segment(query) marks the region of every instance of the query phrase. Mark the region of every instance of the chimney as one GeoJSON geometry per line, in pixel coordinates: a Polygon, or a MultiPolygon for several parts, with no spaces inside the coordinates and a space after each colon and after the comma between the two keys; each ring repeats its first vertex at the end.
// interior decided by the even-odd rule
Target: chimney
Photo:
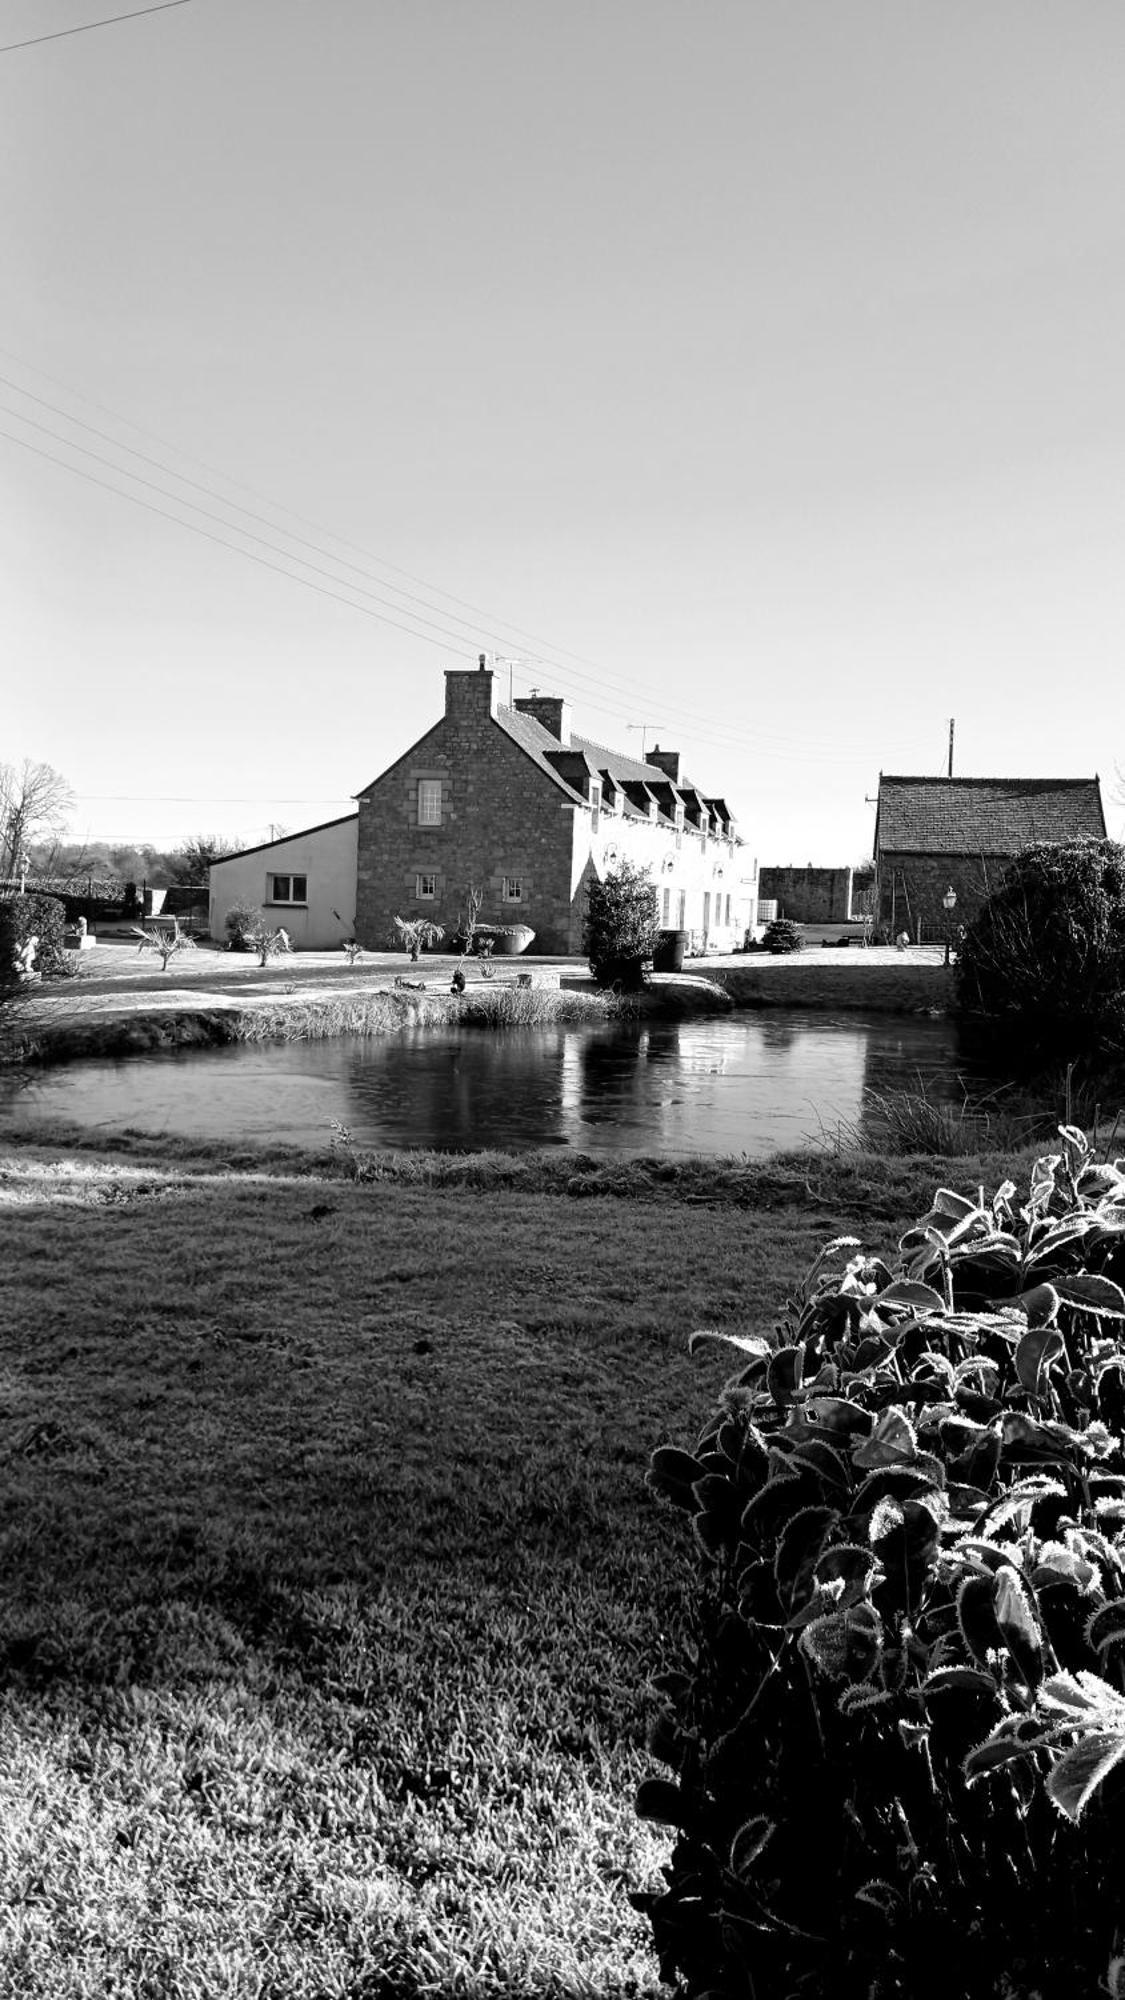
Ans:
{"type": "Polygon", "coordinates": [[[514,702],[514,709],[535,719],[564,747],[569,746],[570,730],[570,705],[562,698],[536,695],[518,698],[514,702]]]}
{"type": "Polygon", "coordinates": [[[487,668],[483,654],[477,670],[446,670],[446,717],[466,720],[472,717],[492,717],[495,712],[492,672],[487,668]]]}
{"type": "Polygon", "coordinates": [[[662,770],[674,785],[679,782],[680,754],[674,751],[661,750],[658,745],[647,753],[644,761],[662,770]]]}

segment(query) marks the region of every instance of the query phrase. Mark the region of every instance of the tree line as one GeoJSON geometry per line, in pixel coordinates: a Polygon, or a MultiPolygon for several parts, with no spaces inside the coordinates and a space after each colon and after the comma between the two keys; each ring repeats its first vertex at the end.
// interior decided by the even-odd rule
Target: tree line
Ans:
{"type": "Polygon", "coordinates": [[[30,881],[80,890],[92,875],[165,887],[206,882],[209,862],[237,850],[235,844],[216,835],[194,834],[170,850],[151,845],[74,840],[67,837],[76,807],[76,796],[67,779],[48,763],[24,757],[20,762],[0,762],[0,885],[26,877],[30,881]]]}

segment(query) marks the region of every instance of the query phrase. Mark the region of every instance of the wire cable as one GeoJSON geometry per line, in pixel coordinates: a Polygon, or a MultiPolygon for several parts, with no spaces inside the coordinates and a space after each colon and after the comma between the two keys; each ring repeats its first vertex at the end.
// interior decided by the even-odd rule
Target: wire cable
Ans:
{"type": "Polygon", "coordinates": [[[160,0],[160,4],[148,6],[131,12],[86,23],[62,30],[5,45],[0,45],[0,54],[79,34],[184,5],[190,4],[190,0],[160,0]]]}
{"type": "MultiPolygon", "coordinates": [[[[560,679],[578,683],[584,703],[616,718],[618,711],[594,701],[587,691],[590,687],[601,693],[617,693],[631,703],[642,697],[637,683],[613,674],[583,656],[549,644],[508,621],[496,621],[493,615],[445,590],[422,579],[326,529],[262,495],[218,469],[179,450],[177,446],[135,425],[127,418],[105,405],[96,403],[92,405],[117,422],[148,438],[227,484],[232,485],[304,526],[309,526],[320,536],[352,550],[380,568],[418,583],[423,590],[477,613],[480,622],[472,624],[441,606],[433,604],[342,558],[251,509],[246,508],[201,482],[194,480],[55,405],[27,390],[7,377],[0,377],[3,382],[17,394],[40,405],[66,422],[88,431],[115,448],[148,464],[175,480],[205,493],[220,504],[257,521],[272,532],[313,550],[343,568],[349,569],[425,610],[436,611],[441,618],[472,631],[474,647],[478,647],[482,636],[497,642],[501,648],[510,643],[504,632],[516,633],[532,641],[536,648],[535,653],[511,664],[523,668],[541,666],[560,679]],[[583,673],[579,668],[560,664],[567,661],[583,661],[593,669],[593,673],[583,673]]],[[[810,754],[811,746],[808,734],[758,730],[740,739],[760,749],[767,747],[779,755],[794,754],[805,760],[810,754]]],[[[672,726],[686,729],[689,734],[698,734],[698,710],[653,695],[651,690],[644,690],[644,698],[649,706],[659,709],[659,716],[653,716],[654,726],[672,726]]],[[[0,347],[0,351],[26,369],[83,401],[88,400],[64,383],[36,368],[8,350],[0,347]]],[[[522,671],[515,677],[527,688],[533,684],[534,674],[522,671]]],[[[739,739],[740,732],[734,731],[709,740],[739,739]]],[[[825,741],[824,752],[829,757],[836,755],[836,746],[825,741]]],[[[240,533],[244,532],[234,523],[224,523],[240,533]]],[[[120,468],[127,477],[137,477],[120,468]]],[[[376,598],[378,602],[386,602],[386,598],[376,598]]]]}

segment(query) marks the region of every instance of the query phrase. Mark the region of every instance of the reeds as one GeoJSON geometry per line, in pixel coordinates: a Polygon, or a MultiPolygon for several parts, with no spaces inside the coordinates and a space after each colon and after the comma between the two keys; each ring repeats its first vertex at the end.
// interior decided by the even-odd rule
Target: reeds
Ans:
{"type": "Polygon", "coordinates": [[[1043,1106],[1015,1105],[993,1092],[975,1100],[963,1089],[960,1103],[932,1099],[921,1077],[917,1089],[865,1093],[860,1111],[854,1119],[840,1119],[832,1127],[821,1125],[819,1139],[829,1150],[843,1154],[875,1153],[885,1157],[901,1158],[916,1155],[946,1158],[1021,1150],[1053,1132],[1061,1114],[1043,1106]]]}
{"type": "Polygon", "coordinates": [[[616,1016],[617,1010],[612,996],[604,993],[515,986],[508,984],[480,986],[464,993],[456,1019],[463,1025],[493,1029],[537,1027],[603,1021],[616,1016]]]}

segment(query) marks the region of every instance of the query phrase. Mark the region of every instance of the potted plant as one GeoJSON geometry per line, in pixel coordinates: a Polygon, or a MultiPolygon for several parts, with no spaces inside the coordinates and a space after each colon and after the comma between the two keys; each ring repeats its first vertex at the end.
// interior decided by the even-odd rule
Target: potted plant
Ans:
{"type": "Polygon", "coordinates": [[[390,941],[407,949],[412,964],[419,960],[422,949],[432,947],[444,939],[444,928],[428,919],[420,918],[404,920],[397,916],[394,920],[395,932],[390,941]]]}

